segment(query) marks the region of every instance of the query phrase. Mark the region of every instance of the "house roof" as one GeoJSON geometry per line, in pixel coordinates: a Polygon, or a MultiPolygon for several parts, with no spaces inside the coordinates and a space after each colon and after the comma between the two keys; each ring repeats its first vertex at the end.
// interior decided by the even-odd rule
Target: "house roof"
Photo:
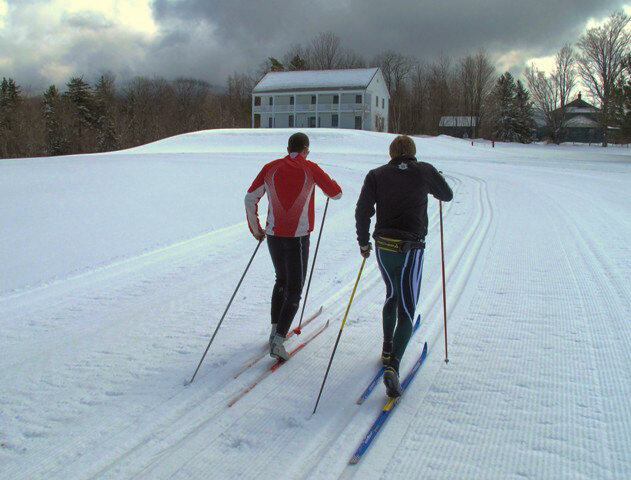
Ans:
{"type": "Polygon", "coordinates": [[[582,99],[581,93],[580,92],[575,100],[565,105],[565,112],[568,113],[581,114],[579,113],[590,114],[598,113],[600,110],[582,99]]]}
{"type": "Polygon", "coordinates": [[[580,115],[572,118],[566,121],[563,125],[567,128],[600,128],[600,125],[595,121],[587,117],[580,115]]]}
{"type": "Polygon", "coordinates": [[[257,93],[266,92],[288,91],[303,90],[342,89],[366,89],[380,68],[362,68],[360,69],[332,70],[311,70],[305,71],[271,72],[267,73],[255,87],[252,91],[257,93]]]}
{"type": "Polygon", "coordinates": [[[476,126],[477,122],[477,117],[465,116],[443,116],[440,120],[439,127],[469,127],[476,126]]]}

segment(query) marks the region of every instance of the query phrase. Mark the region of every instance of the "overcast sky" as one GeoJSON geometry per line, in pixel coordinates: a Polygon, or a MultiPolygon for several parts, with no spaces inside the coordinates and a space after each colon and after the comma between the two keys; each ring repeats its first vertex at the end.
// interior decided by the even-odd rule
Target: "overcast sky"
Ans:
{"type": "Polygon", "coordinates": [[[518,75],[531,59],[539,59],[541,67],[566,42],[574,43],[582,33],[618,8],[631,14],[631,2],[610,0],[444,0],[440,2],[425,0],[200,0],[0,0],[0,77],[12,77],[26,90],[39,91],[53,82],[62,88],[72,75],[82,75],[91,82],[101,73],[112,72],[121,82],[136,75],[163,76],[170,79],[182,76],[203,79],[222,87],[228,75],[235,72],[252,72],[269,56],[282,57],[289,47],[298,43],[307,44],[318,32],[331,31],[341,38],[343,45],[369,60],[378,53],[390,49],[418,58],[430,60],[442,54],[455,58],[485,47],[500,71],[508,70],[518,75]]]}

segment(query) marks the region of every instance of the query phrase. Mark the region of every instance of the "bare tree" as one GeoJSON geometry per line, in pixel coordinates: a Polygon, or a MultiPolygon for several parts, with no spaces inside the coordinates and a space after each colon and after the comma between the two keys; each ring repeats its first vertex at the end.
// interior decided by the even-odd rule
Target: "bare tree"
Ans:
{"type": "Polygon", "coordinates": [[[339,68],[343,58],[344,53],[341,44],[341,39],[330,31],[329,32],[319,33],[311,42],[309,50],[309,63],[313,69],[320,70],[327,70],[339,68]]]}
{"type": "Polygon", "coordinates": [[[474,106],[476,87],[476,61],[474,56],[468,55],[460,60],[458,76],[459,89],[461,96],[461,107],[460,112],[469,117],[471,122],[471,126],[473,126],[473,121],[476,116],[474,106]]]}
{"type": "Polygon", "coordinates": [[[363,57],[352,50],[346,49],[343,54],[340,63],[340,68],[348,69],[357,68],[362,68],[366,67],[366,63],[363,57]]]}
{"type": "Polygon", "coordinates": [[[616,84],[624,72],[625,59],[631,45],[631,33],[627,28],[631,18],[621,11],[612,13],[606,23],[602,26],[589,29],[579,40],[577,45],[581,53],[578,58],[578,72],[593,98],[599,102],[601,110],[600,119],[604,132],[602,146],[606,147],[608,143],[608,127],[613,111],[613,100],[615,92],[616,84]]]}
{"type": "Polygon", "coordinates": [[[405,115],[407,130],[413,133],[426,133],[428,128],[426,121],[426,114],[428,99],[427,65],[423,62],[419,61],[414,64],[413,70],[410,76],[410,94],[407,111],[405,115]]]}
{"type": "Polygon", "coordinates": [[[497,77],[497,73],[493,65],[485,51],[480,49],[475,57],[475,79],[473,97],[473,113],[478,119],[474,131],[474,136],[478,138],[485,115],[484,108],[486,100],[493,88],[497,77]]]}
{"type": "Polygon", "coordinates": [[[574,49],[566,43],[556,55],[554,70],[547,76],[533,65],[526,68],[525,75],[534,104],[543,113],[547,126],[551,131],[553,140],[558,144],[562,139],[563,131],[566,115],[565,107],[569,102],[573,90],[576,84],[576,58],[574,49]]]}
{"type": "Polygon", "coordinates": [[[428,119],[430,123],[430,129],[428,133],[433,134],[437,134],[441,117],[450,113],[452,109],[451,108],[452,92],[450,88],[451,60],[443,54],[439,59],[431,64],[429,68],[428,79],[429,101],[428,110],[428,119]]]}
{"type": "Polygon", "coordinates": [[[414,63],[411,58],[402,55],[396,52],[389,50],[377,56],[373,61],[373,65],[380,67],[384,76],[390,95],[389,110],[390,126],[390,130],[394,132],[400,132],[402,126],[401,121],[407,92],[406,87],[406,83],[412,71],[414,63]]]}

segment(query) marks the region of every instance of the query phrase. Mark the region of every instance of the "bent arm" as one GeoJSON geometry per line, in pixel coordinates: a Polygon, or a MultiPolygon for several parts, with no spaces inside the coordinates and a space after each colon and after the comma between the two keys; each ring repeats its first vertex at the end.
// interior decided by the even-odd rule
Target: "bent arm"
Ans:
{"type": "Polygon", "coordinates": [[[313,176],[314,181],[327,197],[336,200],[342,197],[342,190],[338,183],[334,180],[316,164],[312,162],[310,162],[311,171],[313,176]]]}
{"type": "Polygon", "coordinates": [[[258,214],[258,204],[260,200],[265,193],[264,172],[264,168],[257,176],[245,196],[244,201],[248,226],[252,234],[257,235],[264,231],[263,230],[260,224],[258,214]]]}
{"type": "Polygon", "coordinates": [[[428,181],[429,185],[429,191],[436,199],[447,202],[451,201],[453,198],[453,193],[450,187],[440,172],[437,171],[437,169],[430,165],[430,173],[428,181]]]}

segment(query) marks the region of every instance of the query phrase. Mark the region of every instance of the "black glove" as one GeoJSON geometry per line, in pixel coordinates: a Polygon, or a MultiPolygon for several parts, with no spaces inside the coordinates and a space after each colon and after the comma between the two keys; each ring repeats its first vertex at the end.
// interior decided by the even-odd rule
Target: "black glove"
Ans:
{"type": "Polygon", "coordinates": [[[363,258],[368,258],[372,249],[372,245],[373,244],[369,243],[368,244],[364,246],[360,246],[360,253],[363,258]]]}

